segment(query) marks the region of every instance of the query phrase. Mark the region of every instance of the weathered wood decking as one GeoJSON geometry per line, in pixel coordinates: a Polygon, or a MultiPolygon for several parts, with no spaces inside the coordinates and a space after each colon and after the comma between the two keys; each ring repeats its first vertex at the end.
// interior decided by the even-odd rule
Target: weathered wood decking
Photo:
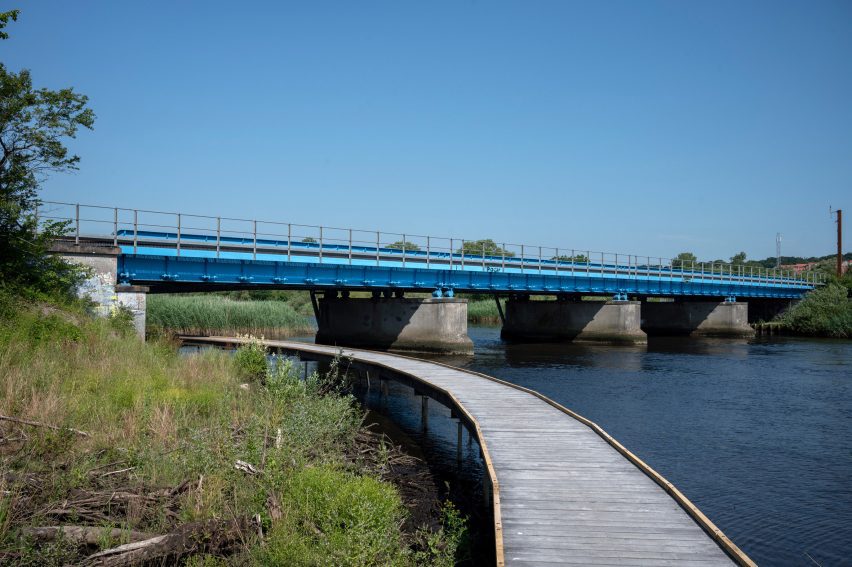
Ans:
{"type": "MultiPolygon", "coordinates": [[[[639,565],[670,566],[755,565],[722,532],[667,481],[591,422],[536,393],[484,375],[431,362],[391,354],[345,348],[344,353],[362,363],[379,366],[406,375],[428,388],[433,388],[453,400],[459,413],[466,415],[475,427],[493,486],[497,565],[639,565]]],[[[265,341],[271,347],[325,356],[337,354],[338,348],[294,342],[265,341]]],[[[192,338],[193,343],[234,344],[241,341],[229,338],[192,338]]]]}

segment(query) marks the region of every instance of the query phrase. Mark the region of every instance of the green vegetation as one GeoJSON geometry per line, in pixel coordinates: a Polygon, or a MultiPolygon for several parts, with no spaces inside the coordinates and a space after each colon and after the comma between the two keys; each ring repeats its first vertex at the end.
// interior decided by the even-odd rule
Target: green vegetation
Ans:
{"type": "Polygon", "coordinates": [[[578,254],[573,256],[569,255],[561,255],[552,257],[551,260],[562,262],[584,263],[588,263],[589,261],[588,257],[582,254],[578,254]]]}
{"type": "Polygon", "coordinates": [[[485,325],[496,325],[501,323],[501,321],[495,301],[493,297],[487,297],[484,299],[480,296],[472,296],[468,301],[468,321],[471,323],[485,325]],[[473,297],[479,297],[474,300],[473,297]]]}
{"type": "Polygon", "coordinates": [[[418,245],[405,241],[397,241],[384,247],[386,248],[399,250],[412,251],[420,251],[421,249],[418,245]]]}
{"type": "Polygon", "coordinates": [[[794,333],[798,335],[840,338],[852,338],[852,301],[849,297],[849,289],[838,283],[832,283],[806,294],[804,299],[777,319],[784,331],[794,333]]]}
{"type": "Polygon", "coordinates": [[[499,256],[514,257],[514,253],[504,249],[496,244],[492,239],[481,239],[473,241],[465,241],[462,247],[456,250],[456,254],[463,254],[466,256],[499,256]]]}
{"type": "MultiPolygon", "coordinates": [[[[40,232],[35,214],[38,185],[47,173],[77,170],[79,157],[68,152],[62,140],[75,137],[79,128],[92,129],[95,115],[86,107],[87,97],[76,93],[70,87],[56,91],[43,88],[34,88],[29,70],[13,72],[0,62],[0,170],[0,287],[31,295],[67,293],[82,279],[82,270],[46,252],[53,241],[66,232],[66,224],[57,222],[42,222],[40,232]]],[[[18,19],[19,11],[0,13],[0,31],[10,22],[18,19]]],[[[8,38],[7,32],[1,32],[0,41],[8,38]]]]}
{"type": "Polygon", "coordinates": [[[153,294],[148,296],[147,309],[147,323],[149,331],[153,334],[167,334],[171,333],[188,335],[245,334],[263,335],[269,337],[283,337],[313,332],[313,327],[308,317],[297,311],[293,304],[287,301],[275,300],[253,301],[241,301],[216,295],[163,295],[153,294]]]}
{"type": "Polygon", "coordinates": [[[138,342],[122,320],[92,320],[79,308],[44,303],[32,304],[5,294],[0,299],[0,414],[20,421],[0,420],[0,537],[0,562],[30,565],[77,563],[83,556],[128,540],[135,531],[150,534],[186,533],[200,526],[204,531],[203,544],[187,546],[183,553],[195,552],[194,564],[380,565],[451,564],[465,528],[455,519],[438,532],[403,532],[398,529],[407,514],[396,488],[359,459],[358,438],[362,415],[352,398],[342,393],[345,373],[339,367],[302,381],[290,361],[278,360],[267,366],[264,347],[254,342],[233,357],[215,349],[181,357],[170,342],[138,342]],[[78,545],[70,539],[36,539],[32,527],[63,525],[89,526],[102,536],[96,544],[78,545]],[[262,359],[264,379],[240,386],[248,369],[257,374],[262,359]]]}

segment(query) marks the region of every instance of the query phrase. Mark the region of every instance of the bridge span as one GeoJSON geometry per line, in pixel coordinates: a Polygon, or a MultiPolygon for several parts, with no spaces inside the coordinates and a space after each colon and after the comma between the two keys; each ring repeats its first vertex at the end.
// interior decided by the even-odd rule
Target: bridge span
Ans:
{"type": "MultiPolygon", "coordinates": [[[[354,366],[369,369],[374,379],[392,379],[414,388],[416,394],[435,399],[448,408],[449,415],[459,421],[458,441],[461,445],[463,427],[477,440],[486,470],[485,485],[490,487],[489,503],[493,511],[497,565],[633,565],[676,566],[756,565],[678,489],[594,423],[535,392],[485,375],[437,363],[385,353],[281,341],[264,341],[270,349],[297,354],[306,360],[327,360],[341,353],[354,361],[354,366]]],[[[186,342],[224,346],[240,344],[244,339],[217,337],[185,337],[186,342]]]]}
{"type": "Polygon", "coordinates": [[[465,350],[471,348],[460,313],[466,311],[466,302],[451,300],[459,292],[507,298],[505,306],[497,300],[507,340],[590,340],[637,343],[649,333],[748,335],[748,300],[770,315],[823,282],[818,274],[717,263],[680,262],[676,259],[555,247],[393,233],[51,202],[44,202],[39,210],[40,222],[65,222],[71,231],[56,250],[80,261],[99,255],[115,257],[112,273],[118,294],[128,294],[135,306],[144,301],[143,292],[181,292],[235,289],[299,289],[311,291],[322,339],[334,343],[418,350],[465,350]],[[372,302],[348,297],[352,291],[372,291],[372,302]],[[404,294],[418,292],[433,296],[433,301],[405,298],[404,294]],[[556,301],[527,301],[534,296],[554,296],[556,301]],[[605,302],[580,301],[589,295],[607,298],[605,302]],[[437,321],[443,321],[445,329],[434,328],[437,321]]]}

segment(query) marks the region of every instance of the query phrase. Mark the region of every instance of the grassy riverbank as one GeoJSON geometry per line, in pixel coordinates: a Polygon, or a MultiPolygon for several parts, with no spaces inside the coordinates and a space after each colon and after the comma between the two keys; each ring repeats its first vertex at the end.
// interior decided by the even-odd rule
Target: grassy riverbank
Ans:
{"type": "Polygon", "coordinates": [[[387,447],[364,446],[361,409],[320,375],[302,383],[286,364],[268,374],[260,364],[263,381],[253,379],[250,361],[262,361],[263,351],[233,357],[216,349],[182,357],[171,342],[138,342],[123,316],[110,320],[92,320],[79,308],[58,307],[47,303],[22,305],[18,300],[0,297],[0,546],[1,564],[34,565],[76,564],[90,554],[110,548],[113,561],[123,556],[116,545],[165,534],[165,540],[146,549],[163,553],[154,562],[188,561],[191,565],[265,564],[308,565],[377,565],[452,564],[462,531],[456,513],[444,513],[451,530],[399,530],[408,515],[398,490],[388,479],[387,447]]]}
{"type": "Polygon", "coordinates": [[[148,296],[147,311],[147,328],[152,335],[171,334],[206,335],[216,334],[226,335],[249,334],[274,338],[280,338],[313,332],[314,328],[308,315],[304,313],[304,304],[277,299],[263,300],[238,300],[218,295],[167,295],[153,294],[148,296]]]}
{"type": "Polygon", "coordinates": [[[836,338],[852,338],[852,299],[848,298],[848,288],[835,282],[808,293],[805,297],[790,310],[782,314],[772,322],[780,333],[797,335],[836,338]]]}

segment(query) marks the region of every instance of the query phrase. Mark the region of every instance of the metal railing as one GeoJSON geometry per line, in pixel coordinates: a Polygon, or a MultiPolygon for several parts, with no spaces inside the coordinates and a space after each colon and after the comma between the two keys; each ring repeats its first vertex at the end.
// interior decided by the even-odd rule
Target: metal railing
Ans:
{"type": "Polygon", "coordinates": [[[280,259],[364,265],[396,265],[421,268],[597,277],[640,277],[687,282],[723,283],[729,282],[790,287],[812,287],[824,283],[825,275],[818,273],[711,262],[682,262],[677,259],[556,247],[430,236],[367,230],[223,217],[45,201],[36,211],[39,222],[66,222],[69,237],[78,244],[82,241],[111,241],[113,246],[126,246],[136,253],[154,248],[172,248],[177,256],[192,250],[203,250],[215,257],[232,257],[236,254],[253,258],[275,256],[280,259]]]}

